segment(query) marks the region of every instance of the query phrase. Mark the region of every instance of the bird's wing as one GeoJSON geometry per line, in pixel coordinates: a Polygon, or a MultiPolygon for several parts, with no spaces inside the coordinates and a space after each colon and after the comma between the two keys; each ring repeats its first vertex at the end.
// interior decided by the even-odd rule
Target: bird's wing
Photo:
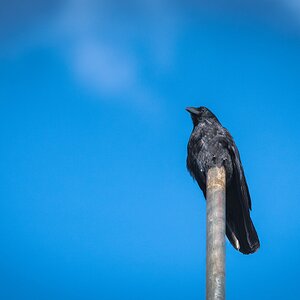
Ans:
{"type": "Polygon", "coordinates": [[[239,152],[235,143],[230,133],[226,130],[226,141],[228,149],[229,150],[233,165],[234,170],[233,170],[236,176],[235,180],[236,180],[237,185],[240,186],[240,190],[243,201],[244,200],[246,208],[251,210],[252,206],[251,199],[248,187],[245,177],[243,168],[240,157],[239,152]]]}
{"type": "Polygon", "coordinates": [[[226,189],[226,233],[229,240],[236,249],[246,254],[255,252],[259,247],[260,243],[254,226],[250,217],[251,200],[248,188],[238,150],[232,137],[229,132],[225,128],[225,139],[223,134],[220,139],[221,143],[228,148],[232,162],[233,168],[233,174],[231,180],[226,189]]]}

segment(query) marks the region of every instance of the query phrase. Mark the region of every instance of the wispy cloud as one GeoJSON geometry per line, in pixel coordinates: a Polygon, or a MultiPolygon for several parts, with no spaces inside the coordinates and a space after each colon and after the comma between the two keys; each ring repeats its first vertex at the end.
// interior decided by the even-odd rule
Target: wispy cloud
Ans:
{"type": "Polygon", "coordinates": [[[89,0],[70,0],[62,9],[51,25],[53,38],[59,47],[62,54],[71,66],[74,76],[79,83],[103,96],[121,97],[125,96],[133,101],[149,101],[151,93],[154,99],[155,91],[147,89],[143,81],[143,69],[147,67],[147,63],[157,69],[166,69],[172,62],[172,55],[175,32],[178,28],[178,18],[170,9],[169,13],[159,1],[145,1],[142,6],[134,2],[127,2],[123,4],[115,1],[110,2],[89,0]]]}
{"type": "Polygon", "coordinates": [[[271,22],[280,22],[285,18],[285,22],[297,27],[300,33],[300,5],[298,0],[277,0],[273,1],[265,0],[260,1],[256,0],[252,1],[248,0],[241,2],[232,0],[226,1],[170,1],[166,0],[122,1],[71,0],[64,2],[57,2],[43,26],[32,26],[31,34],[28,28],[27,33],[27,38],[31,37],[32,45],[37,46],[39,42],[44,45],[48,43],[55,47],[64,58],[76,81],[83,86],[99,94],[104,98],[108,96],[122,99],[122,95],[137,102],[147,95],[147,101],[154,98],[155,91],[146,86],[143,76],[146,69],[154,71],[167,72],[174,62],[175,52],[179,33],[184,27],[186,17],[193,11],[202,11],[233,13],[239,16],[245,13],[250,13],[266,19],[271,22]]]}
{"type": "Polygon", "coordinates": [[[126,91],[133,88],[137,85],[138,72],[135,60],[122,52],[112,45],[105,44],[101,44],[101,42],[93,40],[85,40],[84,42],[77,45],[71,50],[72,64],[73,69],[78,79],[86,85],[107,93],[120,92],[126,91]]]}

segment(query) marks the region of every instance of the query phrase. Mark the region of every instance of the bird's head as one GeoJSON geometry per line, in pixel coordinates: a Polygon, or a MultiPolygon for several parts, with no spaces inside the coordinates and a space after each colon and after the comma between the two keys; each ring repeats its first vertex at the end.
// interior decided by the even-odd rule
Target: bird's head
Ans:
{"type": "Polygon", "coordinates": [[[190,113],[194,126],[197,126],[200,122],[206,120],[204,119],[209,119],[218,120],[214,114],[207,108],[203,106],[197,108],[193,107],[187,107],[186,110],[190,113]]]}

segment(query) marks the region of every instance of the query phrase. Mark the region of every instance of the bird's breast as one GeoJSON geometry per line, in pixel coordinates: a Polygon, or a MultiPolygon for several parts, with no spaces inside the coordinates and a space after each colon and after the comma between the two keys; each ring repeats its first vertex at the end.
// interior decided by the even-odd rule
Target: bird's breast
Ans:
{"type": "Polygon", "coordinates": [[[218,137],[219,136],[216,132],[216,130],[212,130],[212,128],[208,128],[202,125],[197,128],[192,134],[190,140],[188,144],[188,167],[191,173],[195,173],[200,171],[206,174],[210,168],[217,166],[219,167],[224,166],[226,171],[227,183],[231,181],[233,171],[232,160],[229,152],[226,146],[222,143],[218,137]]]}

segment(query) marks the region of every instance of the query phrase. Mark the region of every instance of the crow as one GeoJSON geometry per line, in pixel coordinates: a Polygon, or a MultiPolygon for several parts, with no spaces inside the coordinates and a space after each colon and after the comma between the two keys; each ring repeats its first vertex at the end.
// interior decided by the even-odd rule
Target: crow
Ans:
{"type": "Polygon", "coordinates": [[[260,245],[259,239],[257,233],[250,217],[251,204],[251,200],[238,149],[231,135],[226,128],[223,127],[215,115],[207,107],[187,107],[186,110],[190,113],[193,123],[193,130],[190,137],[187,148],[187,168],[191,175],[197,182],[206,199],[206,179],[208,170],[215,166],[219,167],[224,166],[226,174],[226,235],[233,247],[244,254],[250,254],[256,252],[260,245]]]}

